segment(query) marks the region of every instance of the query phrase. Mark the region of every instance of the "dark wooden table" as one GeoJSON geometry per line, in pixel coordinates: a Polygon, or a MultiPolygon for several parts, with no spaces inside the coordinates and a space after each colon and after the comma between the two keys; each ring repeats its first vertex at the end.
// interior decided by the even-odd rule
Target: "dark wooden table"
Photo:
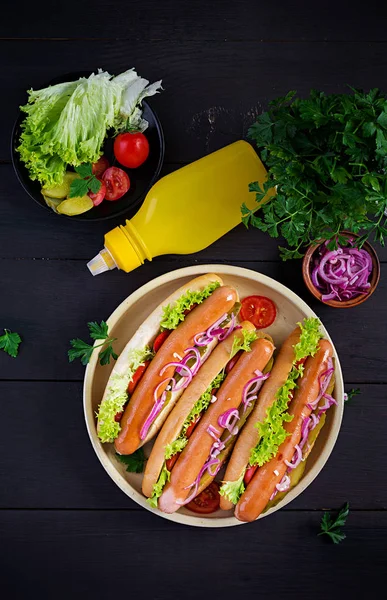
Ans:
{"type": "Polygon", "coordinates": [[[193,256],[165,256],[128,275],[118,271],[93,279],[85,264],[99,250],[104,232],[116,222],[84,224],[50,215],[33,203],[19,186],[10,163],[10,131],[26,89],[40,86],[59,74],[102,67],[116,74],[134,65],[149,80],[163,79],[165,92],[151,101],[162,121],[166,139],[165,173],[246,135],[247,128],[272,98],[294,88],[304,95],[313,87],[329,92],[344,92],[346,84],[366,88],[378,86],[387,91],[387,12],[380,2],[370,0],[361,7],[329,0],[323,3],[295,2],[144,0],[140,3],[121,0],[68,1],[43,7],[41,2],[9,2],[2,15],[0,41],[2,91],[0,101],[0,190],[1,326],[20,332],[24,340],[17,360],[0,353],[1,434],[0,439],[0,579],[3,598],[79,598],[114,598],[116,594],[150,598],[201,597],[204,592],[217,598],[260,597],[364,598],[385,587],[387,518],[386,445],[387,391],[386,326],[387,250],[378,248],[382,264],[381,282],[373,298],[360,307],[344,312],[318,304],[303,286],[299,263],[281,263],[275,242],[262,233],[239,227],[205,251],[193,256]],[[82,366],[68,363],[66,354],[71,336],[86,336],[86,321],[106,318],[125,297],[155,276],[180,267],[210,261],[244,266],[276,278],[304,298],[324,321],[340,353],[347,388],[360,387],[362,393],[346,407],[340,438],[325,469],[300,498],[274,516],[251,525],[214,531],[175,525],[139,508],[116,487],[101,467],[89,443],[82,412],[82,366]],[[351,506],[344,542],[338,546],[316,536],[323,509],[338,507],[348,500],[351,506]]]}

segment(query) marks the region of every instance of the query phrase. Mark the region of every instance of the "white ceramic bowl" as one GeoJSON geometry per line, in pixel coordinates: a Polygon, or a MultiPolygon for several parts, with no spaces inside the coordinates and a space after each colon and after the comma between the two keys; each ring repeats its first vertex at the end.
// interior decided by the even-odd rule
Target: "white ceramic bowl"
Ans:
{"type": "MultiPolygon", "coordinates": [[[[218,273],[224,281],[237,289],[241,298],[254,294],[269,296],[275,303],[278,311],[276,320],[267,330],[279,347],[294,328],[296,323],[306,317],[316,316],[306,303],[290,290],[273,279],[254,271],[234,266],[212,264],[184,268],[167,273],[151,281],[140,288],[123,301],[108,319],[109,332],[119,339],[115,343],[115,350],[120,352],[145,318],[160,302],[178,288],[195,277],[205,273],[218,273]]],[[[84,387],[84,411],[86,424],[92,445],[102,465],[113,480],[125,494],[141,506],[167,519],[188,525],[210,527],[224,527],[242,524],[230,512],[218,511],[205,517],[197,515],[184,507],[174,514],[168,515],[150,507],[141,492],[142,474],[127,473],[124,465],[115,458],[113,444],[101,444],[97,436],[95,414],[101,399],[113,364],[101,367],[98,361],[98,355],[95,351],[85,372],[84,387]]],[[[301,494],[320,472],[334,447],[342,422],[344,388],[340,361],[334,348],[336,382],[334,396],[338,403],[328,411],[326,422],[308,459],[304,475],[299,483],[275,506],[263,514],[259,518],[266,517],[283,507],[301,494]]],[[[148,456],[152,441],[143,448],[148,456]]],[[[330,339],[328,332],[323,328],[324,337],[330,339]]]]}

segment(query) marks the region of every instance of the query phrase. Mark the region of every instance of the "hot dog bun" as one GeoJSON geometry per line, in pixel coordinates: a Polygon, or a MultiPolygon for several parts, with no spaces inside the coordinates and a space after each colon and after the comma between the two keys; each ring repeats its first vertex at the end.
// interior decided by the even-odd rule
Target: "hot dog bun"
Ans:
{"type": "MultiPolygon", "coordinates": [[[[230,355],[235,338],[241,338],[243,334],[241,329],[235,331],[227,338],[218,344],[212,353],[196,375],[191,383],[184,391],[181,397],[166,420],[155,442],[146,465],[142,486],[143,493],[148,497],[152,496],[153,487],[158,479],[164,463],[165,457],[165,447],[176,439],[180,434],[184,423],[197,401],[207,389],[216,376],[224,369],[230,359],[230,355]]],[[[254,327],[250,322],[246,321],[241,324],[243,330],[254,331],[254,327]]]]}
{"type": "MultiPolygon", "coordinates": [[[[188,291],[200,291],[204,289],[213,282],[217,282],[223,286],[223,280],[216,274],[205,274],[194,279],[178,289],[160,303],[141,325],[122,351],[118,359],[115,363],[105,389],[101,404],[108,402],[111,396],[111,391],[117,379],[124,378],[128,371],[131,365],[133,351],[141,350],[148,346],[151,347],[153,342],[159,331],[161,322],[163,317],[163,307],[174,304],[180,297],[188,291]]],[[[103,424],[102,420],[98,418],[97,425],[97,432],[99,433],[103,424]]]]}
{"type": "Polygon", "coordinates": [[[229,374],[217,394],[217,401],[211,405],[197,426],[182,453],[179,457],[172,471],[170,481],[166,486],[159,500],[159,508],[166,513],[173,513],[182,505],[190,493],[190,488],[198,476],[201,469],[208,457],[214,440],[207,431],[208,426],[215,427],[222,434],[224,429],[219,426],[218,419],[226,410],[239,407],[241,403],[243,390],[246,382],[254,377],[257,369],[262,371],[270,359],[274,349],[273,343],[261,337],[252,344],[251,351],[243,355],[229,374]]]}
{"type": "MultiPolygon", "coordinates": [[[[175,368],[171,366],[160,375],[161,370],[169,363],[176,361],[176,356],[183,357],[186,350],[194,344],[194,336],[199,333],[205,331],[224,314],[230,311],[238,299],[236,290],[228,286],[223,286],[218,288],[205,300],[187,315],[185,319],[169,336],[155,356],[132,395],[121,420],[121,430],[115,441],[116,451],[121,454],[133,454],[149,437],[141,439],[141,430],[154,404],[154,392],[157,386],[160,396],[168,384],[167,379],[174,374],[175,368]]],[[[161,426],[169,412],[180,394],[176,394],[174,400],[170,399],[165,409],[160,414],[160,418],[150,434],[154,435],[161,426]]]]}
{"type": "MultiPolygon", "coordinates": [[[[259,394],[253,410],[250,415],[237,440],[223,479],[230,482],[237,481],[245,470],[249,462],[251,449],[258,444],[260,436],[256,423],[263,422],[266,416],[268,408],[272,405],[275,400],[276,395],[281,386],[285,383],[292,368],[294,357],[294,353],[293,346],[299,342],[301,331],[298,325],[284,342],[274,363],[270,376],[265,382],[259,394]]],[[[220,505],[221,509],[228,510],[234,506],[230,500],[225,496],[221,496],[220,505]]]]}
{"type": "Polygon", "coordinates": [[[257,470],[235,508],[235,517],[242,521],[254,521],[262,512],[268,503],[276,485],[281,481],[287,469],[286,461],[290,462],[294,454],[295,446],[301,441],[301,431],[303,420],[311,414],[310,404],[317,399],[320,388],[319,377],[326,370],[328,358],[332,357],[333,351],[331,343],[327,340],[320,340],[318,350],[315,356],[308,358],[305,364],[304,375],[300,380],[289,408],[289,414],[293,416],[292,420],[283,425],[289,435],[281,445],[276,456],[257,470]]]}

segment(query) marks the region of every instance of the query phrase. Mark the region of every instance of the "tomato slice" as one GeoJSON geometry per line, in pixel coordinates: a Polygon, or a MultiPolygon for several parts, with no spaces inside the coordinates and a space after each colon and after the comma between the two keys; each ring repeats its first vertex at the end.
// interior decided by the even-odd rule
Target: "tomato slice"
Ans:
{"type": "Polygon", "coordinates": [[[101,183],[100,190],[96,193],[94,193],[90,191],[89,190],[88,195],[92,201],[94,206],[98,206],[104,199],[106,194],[106,186],[104,182],[100,179],[98,178],[101,183]]]}
{"type": "Polygon", "coordinates": [[[130,187],[130,179],[125,171],[117,167],[110,167],[103,173],[102,178],[105,183],[106,187],[106,192],[105,199],[109,201],[115,201],[119,199],[126,194],[130,187]]]}
{"type": "Polygon", "coordinates": [[[202,491],[199,495],[186,505],[187,508],[194,512],[202,514],[208,514],[214,512],[219,509],[220,500],[219,489],[219,485],[217,482],[213,481],[207,488],[202,491]]]}
{"type": "Polygon", "coordinates": [[[101,156],[98,160],[98,161],[92,164],[92,173],[98,178],[100,178],[103,174],[109,167],[109,163],[108,159],[104,156],[101,156]]]}
{"type": "Polygon", "coordinates": [[[243,352],[242,350],[238,352],[237,352],[234,357],[230,359],[225,368],[225,371],[227,375],[233,368],[238,361],[243,352]]]}
{"type": "Polygon", "coordinates": [[[127,390],[130,396],[134,391],[151,361],[150,362],[149,360],[144,362],[144,364],[139,366],[135,372],[133,376],[132,380],[129,384],[127,390]]]}
{"type": "Polygon", "coordinates": [[[249,466],[246,470],[244,477],[244,482],[247,487],[248,484],[251,480],[258,467],[258,465],[254,466],[249,466]]]}
{"type": "Polygon", "coordinates": [[[160,348],[163,344],[171,332],[167,330],[158,334],[153,343],[153,351],[156,353],[160,348]]]}
{"type": "Polygon", "coordinates": [[[253,295],[243,298],[240,313],[241,320],[247,320],[253,323],[256,328],[260,329],[268,327],[273,323],[276,317],[276,308],[274,302],[270,299],[264,296],[253,295]]]}

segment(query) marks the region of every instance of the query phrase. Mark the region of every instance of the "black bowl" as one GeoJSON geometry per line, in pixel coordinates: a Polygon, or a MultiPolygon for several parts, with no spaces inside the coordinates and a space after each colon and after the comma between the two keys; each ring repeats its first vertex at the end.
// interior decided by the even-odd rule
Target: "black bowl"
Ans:
{"type": "MultiPolygon", "coordinates": [[[[108,159],[111,165],[117,166],[126,171],[130,178],[131,186],[127,193],[120,199],[116,201],[104,201],[98,206],[80,215],[68,217],[69,219],[91,221],[106,220],[126,213],[138,207],[143,201],[146,195],[159,176],[163,163],[165,147],[163,131],[156,113],[152,110],[147,101],[143,100],[142,104],[143,110],[143,118],[147,120],[149,125],[145,132],[150,148],[149,156],[143,165],[136,169],[128,169],[119,164],[114,157],[112,136],[107,138],[104,145],[104,154],[108,159]]],[[[29,196],[47,211],[54,212],[47,206],[41,193],[41,186],[39,182],[30,180],[28,172],[17,151],[21,130],[21,124],[25,117],[25,113],[20,112],[13,128],[11,143],[11,155],[14,168],[20,183],[29,196]]],[[[49,85],[54,85],[62,82],[75,80],[81,77],[88,77],[90,73],[69,73],[50,81],[49,85]]],[[[67,215],[57,215],[62,217],[67,215]]]]}

